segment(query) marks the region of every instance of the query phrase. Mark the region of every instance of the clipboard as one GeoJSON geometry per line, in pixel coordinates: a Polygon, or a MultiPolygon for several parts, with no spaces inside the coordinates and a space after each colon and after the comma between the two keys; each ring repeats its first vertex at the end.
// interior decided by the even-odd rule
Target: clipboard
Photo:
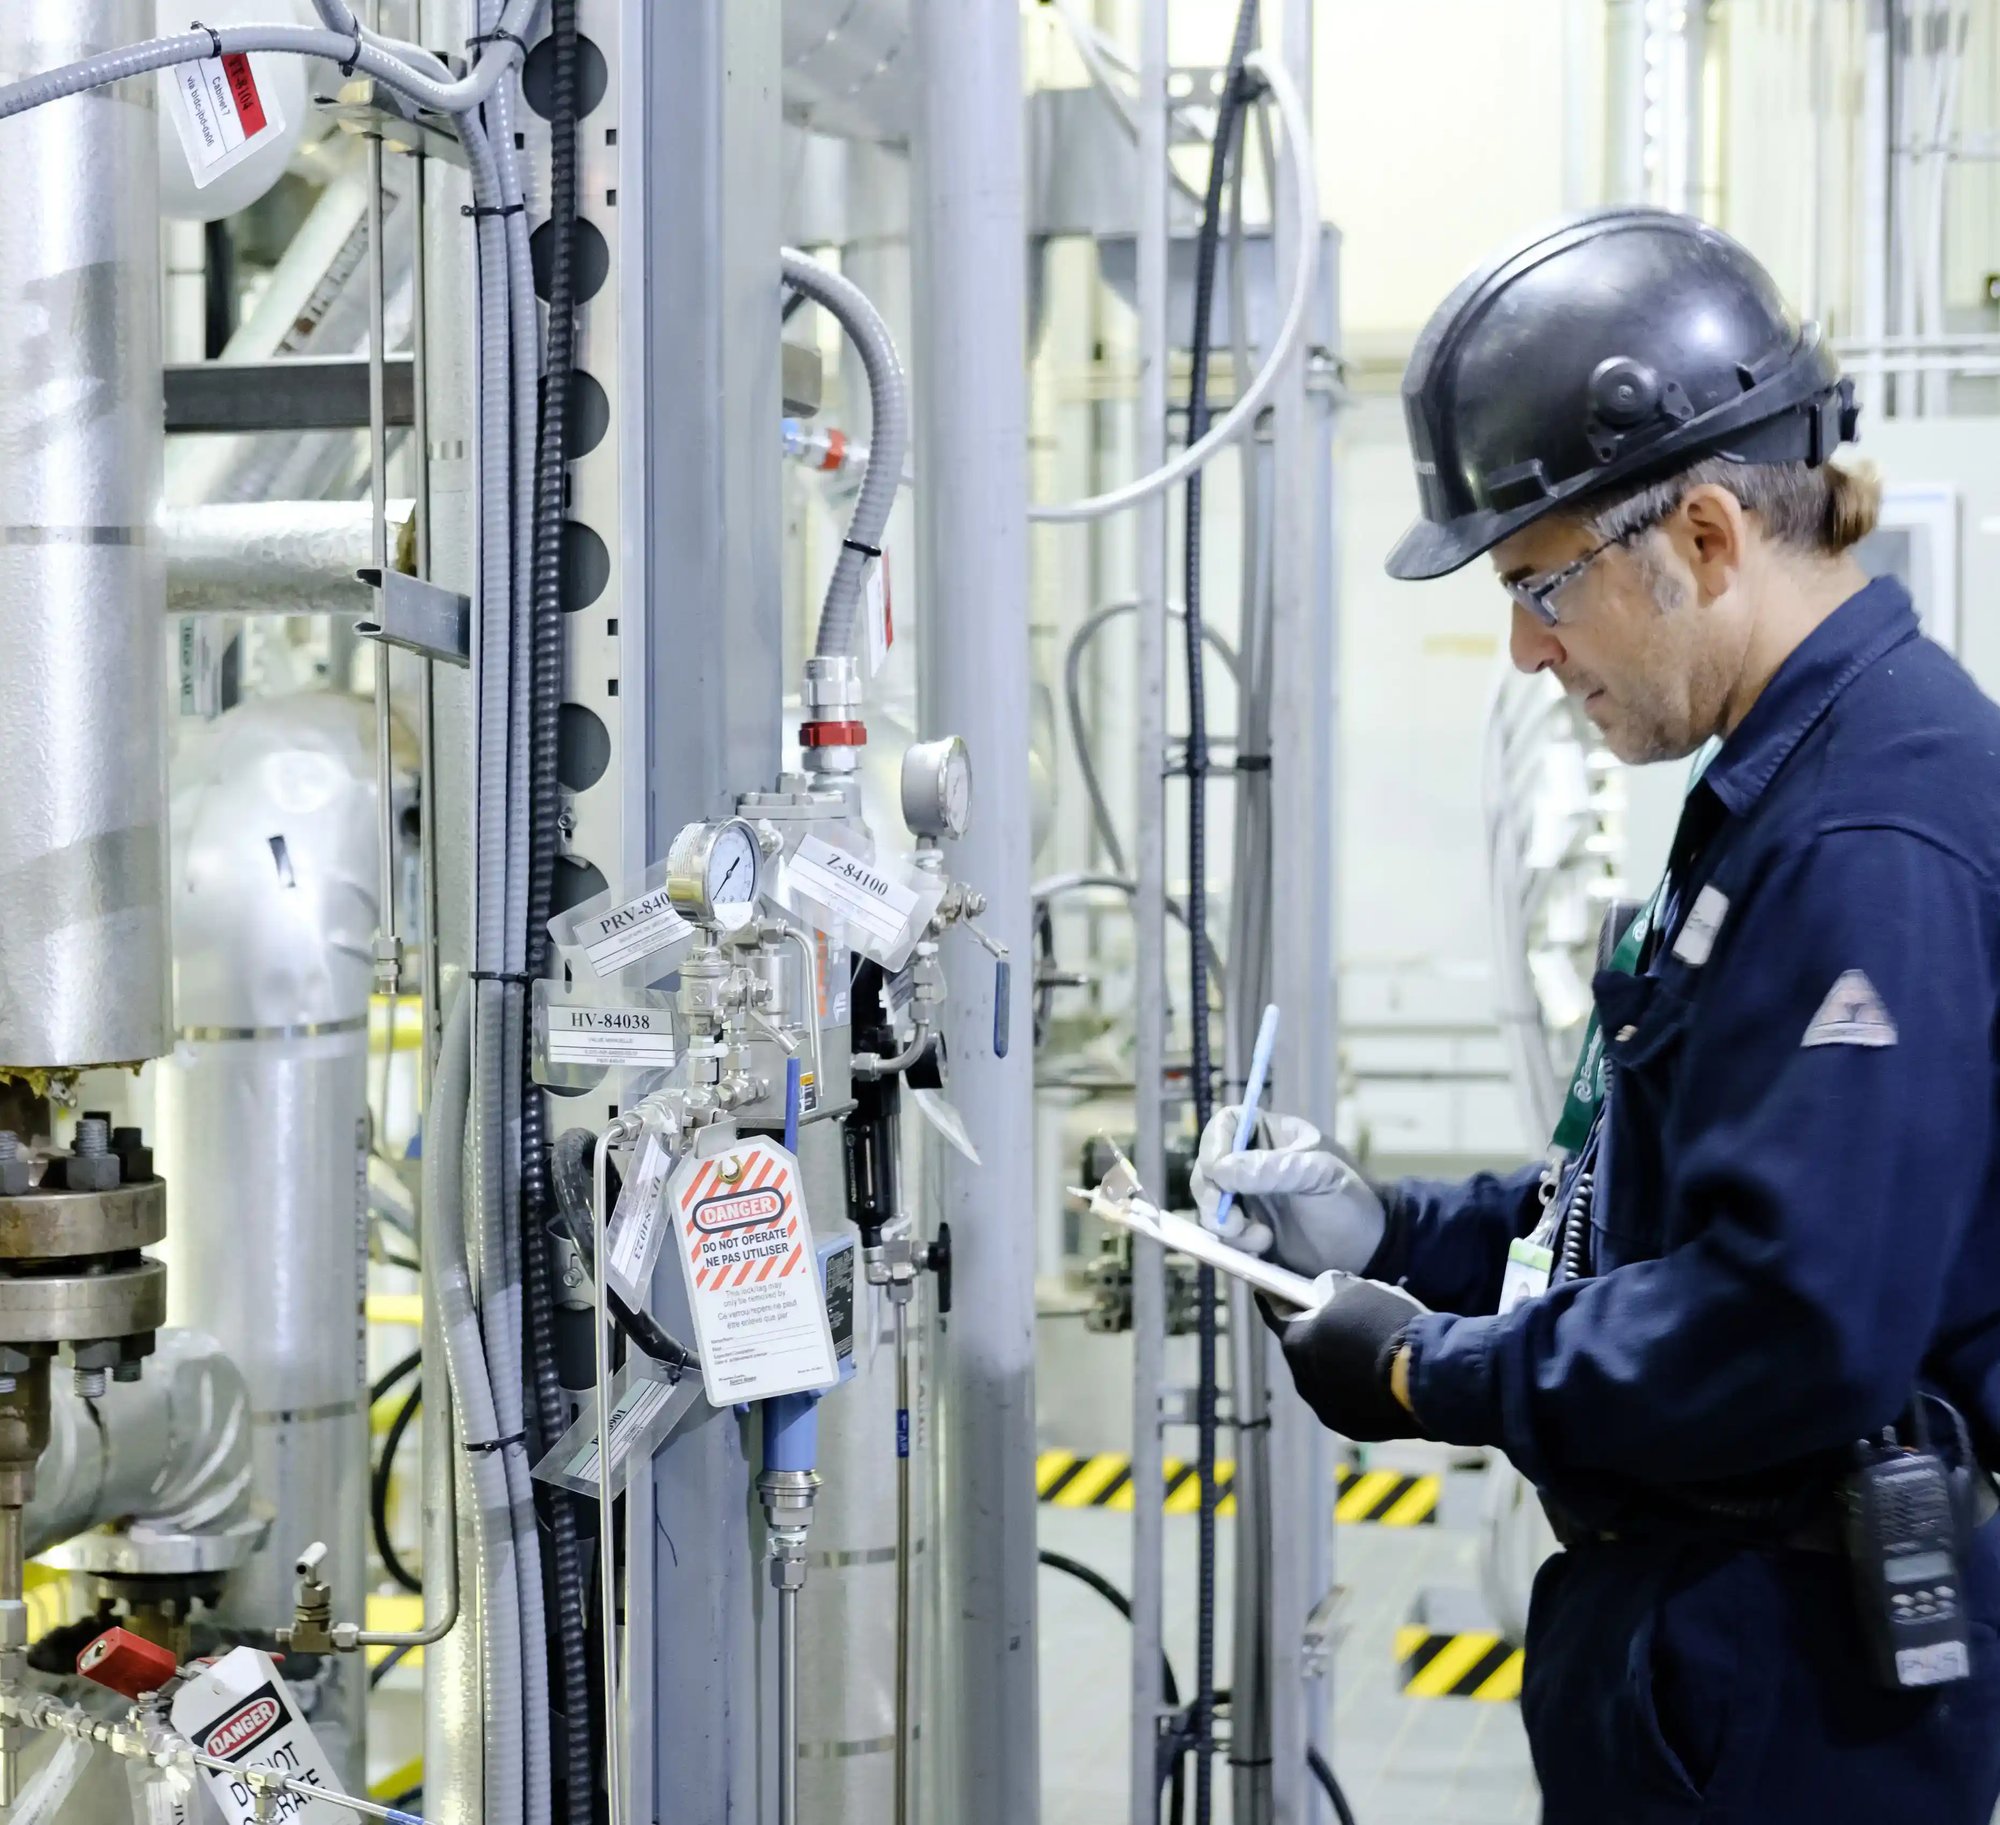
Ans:
{"type": "Polygon", "coordinates": [[[1238,1248],[1186,1218],[1159,1210],[1139,1197],[1122,1198],[1109,1194],[1102,1185],[1092,1192],[1073,1187],[1071,1195],[1087,1205],[1092,1214],[1249,1284],[1269,1299],[1300,1312],[1316,1310],[1333,1297],[1341,1280],[1353,1277],[1329,1272],[1310,1279],[1238,1248]]]}

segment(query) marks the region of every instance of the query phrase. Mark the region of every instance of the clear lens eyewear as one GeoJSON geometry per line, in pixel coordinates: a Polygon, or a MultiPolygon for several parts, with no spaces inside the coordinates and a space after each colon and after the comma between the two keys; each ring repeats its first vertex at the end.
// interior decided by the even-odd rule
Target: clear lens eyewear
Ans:
{"type": "Polygon", "coordinates": [[[1621,540],[1613,539],[1604,542],[1590,552],[1555,570],[1506,582],[1504,586],[1511,599],[1545,625],[1552,627],[1559,623],[1556,598],[1586,572],[1598,558],[1621,540]]]}

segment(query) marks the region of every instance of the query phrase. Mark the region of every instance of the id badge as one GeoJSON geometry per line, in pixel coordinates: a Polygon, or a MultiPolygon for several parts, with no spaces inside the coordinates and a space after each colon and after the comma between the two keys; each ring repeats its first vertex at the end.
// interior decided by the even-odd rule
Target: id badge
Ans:
{"type": "Polygon", "coordinates": [[[1497,1310],[1505,1316],[1524,1300],[1541,1296],[1549,1289],[1553,1264],[1552,1249],[1521,1237],[1511,1242],[1497,1310]]]}

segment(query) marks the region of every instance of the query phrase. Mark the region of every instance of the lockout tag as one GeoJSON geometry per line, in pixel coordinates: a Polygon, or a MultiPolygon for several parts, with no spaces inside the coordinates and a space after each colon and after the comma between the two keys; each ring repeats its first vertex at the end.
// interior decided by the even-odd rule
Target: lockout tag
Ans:
{"type": "Polygon", "coordinates": [[[669,866],[664,860],[647,869],[640,880],[609,889],[550,919],[546,928],[568,961],[585,976],[643,986],[672,974],[696,940],[696,929],[673,907],[667,887],[669,866]]]}
{"type": "Polygon", "coordinates": [[[818,1278],[813,1240],[797,1158],[771,1138],[724,1139],[684,1155],[668,1186],[668,1203],[697,1334],[706,1390],[711,1405],[722,1406],[830,1387],[839,1377],[835,1348],[818,1278]]]}
{"type": "Polygon", "coordinates": [[[896,861],[868,858],[822,836],[806,835],[781,868],[779,890],[793,910],[813,916],[821,928],[890,969],[899,969],[908,959],[942,897],[944,882],[896,861]]]}
{"type": "Polygon", "coordinates": [[[324,1802],[284,1789],[269,1794],[266,1811],[259,1812],[257,1788],[241,1773],[201,1767],[200,1775],[223,1818],[233,1825],[253,1825],[260,1820],[345,1822],[353,1815],[334,1798],[344,1792],[325,1752],[299,1710],[295,1698],[268,1656],[248,1646],[231,1650],[181,1688],[171,1702],[174,1729],[202,1753],[233,1765],[238,1770],[263,1769],[329,1793],[324,1802]]]}
{"type": "Polygon", "coordinates": [[[649,1303],[647,1293],[668,1226],[662,1215],[662,1192],[675,1159],[662,1134],[649,1126],[643,1136],[634,1162],[627,1174],[607,1227],[607,1280],[631,1308],[642,1309],[649,1303]]]}
{"type": "Polygon", "coordinates": [[[248,159],[284,129],[275,94],[259,83],[251,58],[241,53],[171,66],[159,72],[164,105],[174,119],[196,188],[203,188],[248,159]]]}
{"type": "Polygon", "coordinates": [[[672,997],[665,993],[631,988],[609,990],[603,985],[541,979],[532,984],[531,1063],[535,1083],[570,1089],[595,1089],[614,1073],[619,1102],[631,1103],[664,1085],[677,1057],[672,997]]]}
{"type": "Polygon", "coordinates": [[[1510,1245],[1498,1306],[1499,1313],[1504,1316],[1525,1299],[1538,1297],[1547,1292],[1552,1275],[1553,1251],[1531,1239],[1515,1239],[1510,1245]]]}
{"type": "MultiPolygon", "coordinates": [[[[609,1492],[614,1499],[625,1487],[634,1464],[646,1464],[695,1401],[701,1386],[690,1373],[677,1375],[667,1367],[635,1352],[613,1378],[609,1432],[610,1462],[609,1492]]],[[[532,1471],[533,1477],[591,1499],[602,1499],[606,1479],[601,1474],[595,1391],[580,1397],[578,1417],[532,1471]]]]}

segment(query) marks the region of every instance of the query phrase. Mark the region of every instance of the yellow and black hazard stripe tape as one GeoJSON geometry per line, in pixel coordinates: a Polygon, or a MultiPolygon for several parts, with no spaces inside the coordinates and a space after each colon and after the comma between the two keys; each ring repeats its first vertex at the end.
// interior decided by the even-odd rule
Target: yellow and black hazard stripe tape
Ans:
{"type": "MultiPolygon", "coordinates": [[[[1364,1471],[1344,1466],[1340,1471],[1334,1517],[1341,1522],[1404,1526],[1436,1522],[1440,1478],[1385,1470],[1364,1471]]],[[[1079,1455],[1061,1450],[1046,1450],[1037,1455],[1037,1492],[1040,1503],[1068,1508],[1102,1508],[1130,1513],[1134,1505],[1130,1457],[1122,1454],[1079,1455]]],[[[1163,1461],[1163,1506],[1165,1513],[1196,1513],[1200,1502],[1200,1482],[1194,1465],[1169,1457],[1163,1461]]],[[[1234,1463],[1221,1459],[1215,1467],[1216,1513],[1234,1515],[1234,1463]]]]}
{"type": "MultiPolygon", "coordinates": [[[[1082,1456],[1058,1449],[1040,1452],[1037,1462],[1037,1493],[1041,1503],[1068,1508],[1100,1507],[1129,1513],[1135,1506],[1130,1457],[1122,1454],[1094,1454],[1082,1456]]],[[[1200,1501],[1200,1482],[1195,1465],[1171,1458],[1163,1459],[1163,1506],[1167,1513],[1197,1513],[1200,1501]]],[[[1234,1515],[1234,1463],[1218,1461],[1215,1472],[1216,1512],[1221,1515],[1234,1515]]]]}
{"type": "Polygon", "coordinates": [[[1493,1632],[1435,1633],[1418,1625],[1407,1625],[1397,1630],[1396,1651],[1402,1690],[1411,1697],[1457,1697],[1496,1702],[1511,1702],[1520,1698],[1523,1657],[1521,1649],[1493,1632]]]}

